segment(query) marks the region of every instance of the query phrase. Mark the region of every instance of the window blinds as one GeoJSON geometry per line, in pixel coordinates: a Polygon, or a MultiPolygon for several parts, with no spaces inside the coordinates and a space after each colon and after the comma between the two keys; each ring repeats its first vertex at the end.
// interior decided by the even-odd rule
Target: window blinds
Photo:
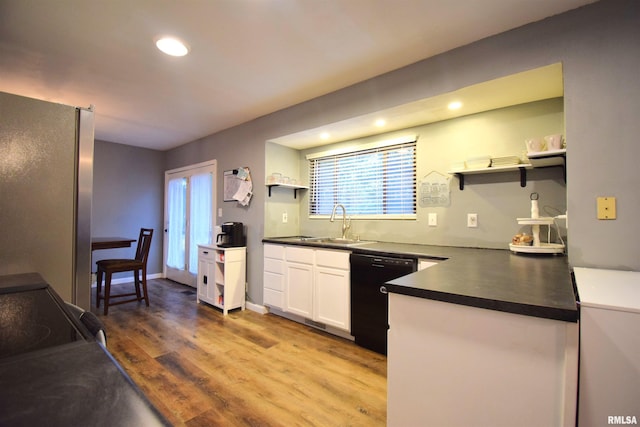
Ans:
{"type": "Polygon", "coordinates": [[[310,204],[310,215],[330,215],[335,204],[339,203],[344,205],[349,215],[416,215],[416,140],[409,142],[352,152],[318,157],[309,160],[310,204]]]}

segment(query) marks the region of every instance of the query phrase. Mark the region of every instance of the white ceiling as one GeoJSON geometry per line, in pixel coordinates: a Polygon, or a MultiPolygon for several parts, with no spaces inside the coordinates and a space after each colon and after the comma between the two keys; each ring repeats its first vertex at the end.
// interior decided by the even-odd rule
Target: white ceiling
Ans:
{"type": "Polygon", "coordinates": [[[0,0],[0,91],[83,107],[95,105],[96,139],[162,150],[169,149],[284,108],[319,96],[483,38],[590,3],[595,0],[182,0],[0,0]],[[191,54],[182,58],[167,57],[155,48],[154,39],[163,33],[183,38],[191,46],[191,54]]]}

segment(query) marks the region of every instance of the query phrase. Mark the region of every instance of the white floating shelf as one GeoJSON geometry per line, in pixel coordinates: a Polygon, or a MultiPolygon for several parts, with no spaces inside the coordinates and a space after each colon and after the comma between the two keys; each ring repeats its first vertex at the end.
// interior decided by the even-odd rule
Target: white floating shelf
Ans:
{"type": "Polygon", "coordinates": [[[564,165],[565,158],[566,154],[566,149],[561,149],[559,150],[552,150],[533,153],[528,153],[527,156],[531,164],[535,167],[542,167],[557,166],[564,165]]]}

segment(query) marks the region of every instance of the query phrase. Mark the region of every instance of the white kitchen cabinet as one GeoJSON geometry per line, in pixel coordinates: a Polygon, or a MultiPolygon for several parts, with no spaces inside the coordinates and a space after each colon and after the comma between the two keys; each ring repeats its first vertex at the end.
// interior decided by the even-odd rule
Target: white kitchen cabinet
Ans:
{"type": "Polygon", "coordinates": [[[344,330],[350,331],[350,275],[349,252],[343,251],[316,250],[316,260],[314,273],[313,320],[344,330]]]}
{"type": "Polygon", "coordinates": [[[319,249],[296,246],[264,244],[264,283],[263,296],[265,305],[348,332],[350,328],[350,276],[349,251],[319,249]]]}
{"type": "Polygon", "coordinates": [[[246,247],[223,248],[209,245],[199,245],[198,260],[197,295],[198,302],[205,302],[223,310],[225,316],[230,309],[240,308],[244,310],[245,306],[246,260],[246,247]]]}
{"type": "Polygon", "coordinates": [[[313,249],[294,246],[286,246],[285,249],[285,311],[308,318],[313,318],[313,275],[315,255],[315,250],[313,249]]]}
{"type": "Polygon", "coordinates": [[[264,244],[264,264],[263,287],[263,294],[264,304],[268,306],[284,310],[285,306],[285,275],[284,246],[280,245],[264,244]]]}

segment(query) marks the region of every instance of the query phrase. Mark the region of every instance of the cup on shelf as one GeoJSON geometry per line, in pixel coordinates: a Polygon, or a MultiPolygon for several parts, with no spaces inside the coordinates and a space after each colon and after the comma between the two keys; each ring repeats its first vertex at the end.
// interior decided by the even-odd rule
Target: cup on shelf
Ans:
{"type": "Polygon", "coordinates": [[[272,173],[271,175],[267,177],[267,184],[277,184],[281,183],[282,177],[283,176],[279,173],[272,173]]]}
{"type": "Polygon", "coordinates": [[[544,139],[546,143],[549,150],[557,150],[561,149],[563,145],[563,141],[562,134],[552,134],[554,135],[549,135],[544,137],[544,139]]]}
{"type": "Polygon", "coordinates": [[[543,151],[546,149],[545,144],[545,140],[541,138],[530,138],[525,140],[525,144],[528,152],[531,153],[543,151]]]}

